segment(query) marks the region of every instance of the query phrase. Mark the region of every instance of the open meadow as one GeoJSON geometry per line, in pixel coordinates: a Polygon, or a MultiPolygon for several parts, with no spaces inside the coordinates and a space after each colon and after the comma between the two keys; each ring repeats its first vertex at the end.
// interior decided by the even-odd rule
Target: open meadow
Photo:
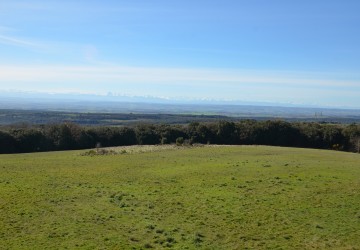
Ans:
{"type": "Polygon", "coordinates": [[[0,155],[0,249],[165,249],[169,248],[180,249],[360,249],[360,154],[323,150],[258,146],[199,146],[195,147],[157,146],[112,148],[114,154],[94,155],[89,150],[7,155],[0,155]]]}

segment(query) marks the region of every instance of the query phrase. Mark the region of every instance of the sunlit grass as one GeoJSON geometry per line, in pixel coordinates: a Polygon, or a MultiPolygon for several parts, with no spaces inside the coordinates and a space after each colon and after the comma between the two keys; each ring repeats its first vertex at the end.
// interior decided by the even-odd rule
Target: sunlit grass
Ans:
{"type": "Polygon", "coordinates": [[[333,151],[255,146],[191,147],[176,151],[176,147],[139,147],[127,148],[127,153],[92,157],[80,155],[83,151],[78,151],[9,155],[0,155],[0,230],[1,248],[10,249],[76,248],[123,249],[135,248],[220,249],[359,249],[360,241],[360,155],[333,151]]]}

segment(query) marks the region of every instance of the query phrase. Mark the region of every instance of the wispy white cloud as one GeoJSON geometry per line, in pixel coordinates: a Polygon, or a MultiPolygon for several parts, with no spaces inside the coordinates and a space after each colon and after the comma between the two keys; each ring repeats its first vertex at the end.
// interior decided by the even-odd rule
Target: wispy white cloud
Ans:
{"type": "Polygon", "coordinates": [[[96,46],[89,44],[74,43],[70,42],[55,40],[32,38],[17,35],[17,33],[21,33],[21,30],[18,30],[11,27],[4,26],[0,26],[0,44],[16,47],[20,47],[29,49],[33,51],[40,52],[48,53],[50,55],[64,55],[64,53],[80,55],[82,54],[82,56],[78,57],[79,60],[94,63],[100,63],[97,59],[99,52],[96,46]]]}
{"type": "Polygon", "coordinates": [[[0,35],[0,43],[4,44],[17,46],[28,47],[35,48],[40,47],[40,45],[35,43],[34,42],[23,39],[10,36],[0,35]]]}
{"type": "MultiPolygon", "coordinates": [[[[212,84],[243,85],[245,86],[250,84],[273,85],[288,87],[337,87],[341,88],[352,87],[360,88],[360,81],[342,79],[338,77],[334,80],[332,75],[325,77],[323,73],[318,75],[314,72],[307,74],[304,72],[299,73],[282,71],[262,71],[258,70],[254,71],[238,70],[210,69],[163,68],[130,67],[118,66],[49,66],[45,65],[39,66],[16,66],[0,65],[0,82],[30,82],[37,81],[50,83],[52,82],[77,83],[84,82],[96,84],[108,84],[115,83],[124,84],[133,83],[152,84],[152,83],[169,85],[174,84],[208,86],[212,84]]],[[[91,60],[96,51],[92,46],[87,55],[91,60]]]]}
{"type": "Polygon", "coordinates": [[[25,47],[35,49],[39,49],[44,47],[44,44],[41,43],[32,39],[24,38],[15,35],[8,35],[14,33],[19,30],[17,30],[11,27],[5,26],[0,26],[0,44],[2,44],[20,47],[25,47]]]}

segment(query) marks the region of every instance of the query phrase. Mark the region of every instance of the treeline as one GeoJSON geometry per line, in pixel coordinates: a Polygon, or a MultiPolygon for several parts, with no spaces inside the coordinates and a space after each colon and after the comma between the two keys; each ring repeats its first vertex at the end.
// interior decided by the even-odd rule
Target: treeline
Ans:
{"type": "Polygon", "coordinates": [[[0,131],[0,153],[17,153],[94,148],[97,145],[102,147],[132,145],[146,145],[180,143],[187,143],[247,145],[266,145],[340,150],[358,152],[360,145],[360,124],[354,124],[347,125],[335,124],[305,123],[291,123],[283,121],[265,121],[246,120],[237,122],[223,121],[207,123],[194,122],[187,125],[166,125],[144,124],[133,127],[84,127],[71,123],[67,123],[17,128],[9,128],[0,131]]]}

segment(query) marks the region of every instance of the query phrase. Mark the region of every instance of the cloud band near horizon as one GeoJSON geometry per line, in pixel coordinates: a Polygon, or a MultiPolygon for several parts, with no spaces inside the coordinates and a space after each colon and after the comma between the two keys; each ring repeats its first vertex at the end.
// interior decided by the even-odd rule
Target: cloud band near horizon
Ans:
{"type": "Polygon", "coordinates": [[[247,100],[255,99],[261,101],[306,102],[315,103],[320,95],[324,101],[322,105],[331,104],[331,99],[336,97],[338,102],[344,95],[343,102],[339,105],[351,105],[350,100],[352,100],[354,106],[360,106],[360,101],[354,103],[355,98],[360,95],[360,81],[355,81],[353,76],[349,81],[346,75],[327,73],[283,71],[211,69],[140,67],[127,67],[115,65],[103,66],[73,66],[51,65],[0,65],[0,90],[18,90],[64,92],[82,92],[101,93],[114,92],[122,94],[165,96],[171,98],[183,96],[188,97],[247,100]]]}

